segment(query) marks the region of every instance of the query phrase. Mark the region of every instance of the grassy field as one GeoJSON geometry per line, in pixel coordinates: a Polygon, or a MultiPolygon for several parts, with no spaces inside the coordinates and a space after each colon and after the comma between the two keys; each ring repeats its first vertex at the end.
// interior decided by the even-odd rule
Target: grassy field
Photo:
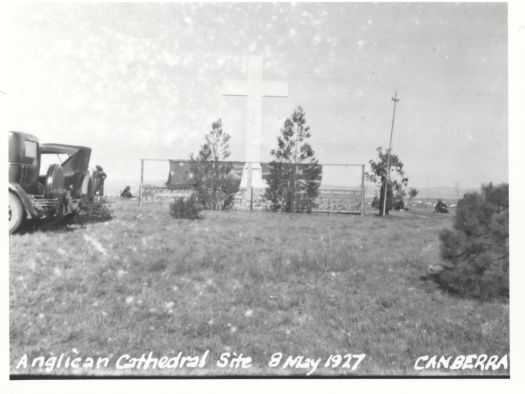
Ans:
{"type": "Polygon", "coordinates": [[[116,202],[111,205],[113,217],[110,221],[82,220],[77,223],[10,236],[10,349],[11,373],[44,373],[43,369],[15,368],[25,353],[29,358],[58,356],[111,357],[109,368],[56,368],[50,373],[113,374],[257,374],[262,375],[294,374],[305,375],[309,368],[270,368],[267,363],[274,352],[322,360],[314,374],[360,375],[429,374],[475,374],[481,371],[413,370],[415,359],[424,355],[496,354],[501,356],[509,352],[508,304],[461,300],[438,289],[430,282],[421,280],[429,265],[439,265],[439,230],[451,226],[453,217],[419,210],[399,213],[383,219],[370,214],[363,216],[278,214],[262,212],[204,212],[202,220],[191,221],[171,219],[165,206],[138,207],[136,202],[116,202]],[[209,354],[204,368],[181,368],[169,370],[115,370],[115,360],[124,353],[134,357],[153,352],[154,356],[199,355],[207,350],[209,354]],[[330,354],[367,354],[356,370],[323,367],[330,354]],[[227,352],[247,355],[253,358],[250,369],[219,368],[216,364],[220,354],[227,352]]]}

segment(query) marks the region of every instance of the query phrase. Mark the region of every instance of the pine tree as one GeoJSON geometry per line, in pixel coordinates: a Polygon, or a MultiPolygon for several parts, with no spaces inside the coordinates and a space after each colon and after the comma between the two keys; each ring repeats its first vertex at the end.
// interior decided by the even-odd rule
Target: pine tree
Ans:
{"type": "Polygon", "coordinates": [[[265,197],[270,200],[272,209],[288,212],[310,212],[314,206],[314,201],[317,196],[320,183],[318,179],[321,174],[322,169],[315,158],[315,154],[308,140],[311,136],[310,128],[306,123],[305,113],[302,107],[298,106],[286,121],[281,129],[281,134],[277,140],[277,149],[272,149],[271,154],[275,159],[269,163],[270,171],[267,179],[268,187],[265,192],[265,197]]]}
{"type": "Polygon", "coordinates": [[[233,204],[233,196],[238,187],[235,180],[229,176],[233,166],[230,163],[224,162],[231,154],[229,146],[230,135],[222,130],[222,120],[218,119],[217,121],[212,123],[212,129],[205,136],[205,142],[201,147],[196,156],[191,155],[192,169],[196,182],[195,187],[199,201],[205,208],[215,210],[229,209],[233,204]]]}
{"type": "Polygon", "coordinates": [[[442,288],[466,297],[473,297],[487,300],[500,297],[509,298],[509,184],[495,186],[491,183],[482,187],[480,192],[466,193],[464,197],[458,201],[453,229],[445,229],[440,233],[441,247],[441,256],[445,261],[441,270],[430,275],[442,288]]]}

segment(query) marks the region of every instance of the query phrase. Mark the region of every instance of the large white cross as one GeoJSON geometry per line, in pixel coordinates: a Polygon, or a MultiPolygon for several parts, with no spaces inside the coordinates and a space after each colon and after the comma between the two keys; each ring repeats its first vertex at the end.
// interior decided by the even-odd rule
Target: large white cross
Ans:
{"type": "Polygon", "coordinates": [[[241,187],[247,187],[262,188],[266,187],[266,183],[263,181],[260,164],[261,158],[261,124],[262,102],[263,97],[288,97],[288,83],[275,81],[263,81],[263,65],[262,56],[248,56],[248,76],[247,80],[229,80],[223,81],[222,91],[224,96],[247,96],[247,102],[246,149],[246,162],[253,162],[252,167],[248,166],[248,172],[243,170],[243,179],[241,182],[241,187]]]}

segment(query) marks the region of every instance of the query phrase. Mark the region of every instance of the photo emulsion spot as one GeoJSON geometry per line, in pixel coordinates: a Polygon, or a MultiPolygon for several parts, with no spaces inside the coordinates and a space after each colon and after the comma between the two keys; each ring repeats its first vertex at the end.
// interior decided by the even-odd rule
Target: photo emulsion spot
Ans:
{"type": "Polygon", "coordinates": [[[62,377],[237,377],[353,378],[358,377],[508,377],[510,373],[509,322],[509,232],[507,22],[507,3],[12,3],[8,9],[8,78],[0,81],[0,101],[7,108],[8,144],[10,379],[62,377]]]}

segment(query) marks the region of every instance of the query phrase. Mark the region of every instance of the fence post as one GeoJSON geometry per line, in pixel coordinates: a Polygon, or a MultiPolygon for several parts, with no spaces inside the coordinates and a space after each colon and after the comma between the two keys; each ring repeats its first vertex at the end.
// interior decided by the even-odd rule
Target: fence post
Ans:
{"type": "Polygon", "coordinates": [[[360,167],[362,167],[361,182],[361,216],[364,216],[365,204],[365,166],[364,164],[360,167]]]}
{"type": "Polygon", "coordinates": [[[144,159],[141,159],[141,174],[140,178],[139,195],[139,206],[142,207],[143,203],[143,185],[144,167],[144,159]]]}
{"type": "Polygon", "coordinates": [[[254,210],[253,209],[253,186],[250,186],[250,211],[254,210]]]}

